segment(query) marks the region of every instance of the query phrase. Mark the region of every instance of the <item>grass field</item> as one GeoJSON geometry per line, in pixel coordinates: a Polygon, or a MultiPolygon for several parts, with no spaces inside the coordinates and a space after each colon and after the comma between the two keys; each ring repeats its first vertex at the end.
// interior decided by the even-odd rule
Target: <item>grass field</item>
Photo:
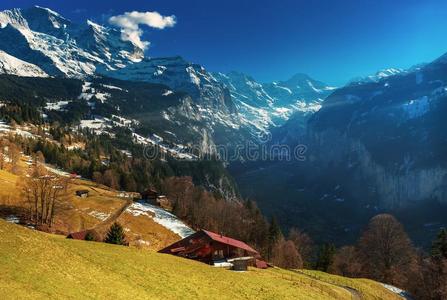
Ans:
{"type": "Polygon", "coordinates": [[[163,299],[353,299],[353,294],[341,285],[354,286],[363,299],[400,299],[372,281],[350,279],[347,283],[334,276],[321,273],[309,272],[305,274],[278,269],[259,270],[251,269],[247,272],[236,272],[215,268],[193,261],[134,248],[97,243],[64,239],[60,236],[42,233],[0,220],[0,293],[2,299],[163,299]],[[322,277],[322,280],[309,277],[315,275],[322,277]]]}

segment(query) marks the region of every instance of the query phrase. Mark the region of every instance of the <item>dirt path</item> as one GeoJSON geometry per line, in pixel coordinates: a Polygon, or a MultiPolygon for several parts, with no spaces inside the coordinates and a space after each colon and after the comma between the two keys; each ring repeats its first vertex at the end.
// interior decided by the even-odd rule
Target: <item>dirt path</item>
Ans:
{"type": "Polygon", "coordinates": [[[355,300],[359,300],[362,299],[362,298],[359,292],[356,290],[350,287],[338,285],[330,283],[329,284],[336,286],[337,286],[346,290],[351,293],[351,299],[355,300]]]}
{"type": "Polygon", "coordinates": [[[346,286],[336,284],[318,279],[319,278],[314,277],[300,271],[294,271],[314,280],[320,281],[320,282],[328,284],[344,289],[350,293],[351,295],[351,299],[354,300],[361,300],[362,298],[360,293],[356,289],[346,286]]]}
{"type": "Polygon", "coordinates": [[[133,200],[126,200],[124,204],[118,209],[113,213],[105,220],[96,226],[94,227],[97,229],[103,229],[103,230],[107,228],[117,220],[126,210],[133,202],[133,200]]]}

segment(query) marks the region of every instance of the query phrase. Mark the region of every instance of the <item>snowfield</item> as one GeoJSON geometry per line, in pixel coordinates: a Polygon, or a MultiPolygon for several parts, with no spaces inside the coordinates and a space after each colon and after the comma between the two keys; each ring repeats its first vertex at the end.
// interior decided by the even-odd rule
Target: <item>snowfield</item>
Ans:
{"type": "Polygon", "coordinates": [[[143,201],[139,201],[134,203],[127,208],[126,212],[134,216],[145,216],[153,219],[157,223],[177,234],[183,238],[189,236],[195,232],[185,224],[174,215],[166,211],[161,208],[147,203],[143,201]]]}
{"type": "Polygon", "coordinates": [[[19,76],[30,77],[49,77],[42,69],[35,65],[24,61],[14,57],[10,55],[5,52],[0,50],[0,73],[11,74],[19,76]]]}

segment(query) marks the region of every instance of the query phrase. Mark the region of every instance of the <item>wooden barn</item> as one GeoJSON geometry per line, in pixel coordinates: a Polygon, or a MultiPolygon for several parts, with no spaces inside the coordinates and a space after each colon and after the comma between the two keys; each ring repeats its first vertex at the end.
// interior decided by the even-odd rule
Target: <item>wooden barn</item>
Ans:
{"type": "Polygon", "coordinates": [[[156,190],[152,188],[148,188],[148,189],[141,193],[142,199],[145,199],[150,201],[155,202],[159,194],[156,190]]]}
{"type": "Polygon", "coordinates": [[[205,230],[201,230],[159,251],[159,252],[183,257],[214,265],[227,266],[226,262],[232,265],[237,261],[240,266],[240,261],[244,261],[245,266],[250,265],[257,266],[256,261],[260,256],[258,252],[244,242],[205,230]]]}

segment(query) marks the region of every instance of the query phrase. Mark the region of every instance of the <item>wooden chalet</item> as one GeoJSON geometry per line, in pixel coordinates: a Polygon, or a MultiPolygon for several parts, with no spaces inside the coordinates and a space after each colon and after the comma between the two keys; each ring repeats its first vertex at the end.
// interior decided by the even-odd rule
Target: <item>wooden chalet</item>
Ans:
{"type": "Polygon", "coordinates": [[[142,199],[144,199],[155,202],[159,194],[155,189],[151,188],[150,188],[141,193],[142,199]]]}
{"type": "Polygon", "coordinates": [[[226,266],[228,261],[233,265],[237,264],[241,270],[240,262],[244,261],[245,266],[250,265],[257,266],[256,260],[260,257],[259,253],[254,249],[245,243],[241,241],[205,230],[201,230],[159,251],[161,253],[170,254],[203,262],[208,264],[226,266]]]}

